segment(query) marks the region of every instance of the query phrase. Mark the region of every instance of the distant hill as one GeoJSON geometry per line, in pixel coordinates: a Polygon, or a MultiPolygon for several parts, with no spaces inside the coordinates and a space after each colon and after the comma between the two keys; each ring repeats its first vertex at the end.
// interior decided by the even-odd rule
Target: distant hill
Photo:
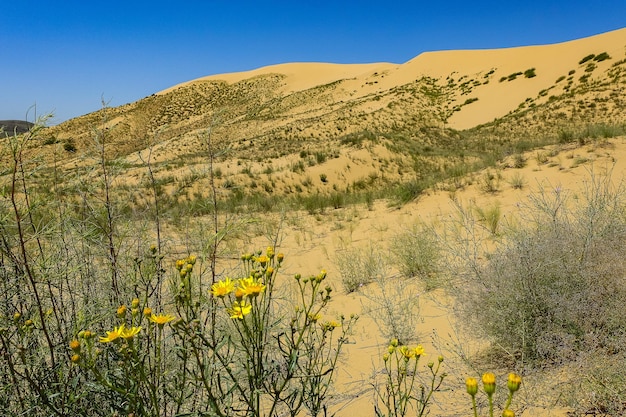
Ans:
{"type": "Polygon", "coordinates": [[[76,183],[80,183],[80,169],[98,166],[97,157],[104,154],[116,168],[126,200],[135,199],[137,189],[156,181],[163,196],[168,196],[173,203],[206,199],[211,180],[206,167],[211,152],[219,198],[239,202],[245,199],[287,198],[299,201],[310,196],[374,192],[408,185],[407,199],[417,194],[434,181],[459,176],[507,157],[548,143],[584,142],[590,137],[612,137],[621,133],[626,125],[626,28],[558,44],[499,49],[426,52],[403,64],[381,63],[359,64],[287,63],[239,73],[215,75],[193,80],[119,107],[106,108],[40,131],[41,140],[29,142],[41,160],[63,164],[64,169],[75,171],[76,183]]]}
{"type": "Polygon", "coordinates": [[[27,132],[33,125],[33,123],[27,121],[15,120],[0,120],[0,130],[3,130],[5,133],[10,134],[16,133],[19,134],[27,132]]]}

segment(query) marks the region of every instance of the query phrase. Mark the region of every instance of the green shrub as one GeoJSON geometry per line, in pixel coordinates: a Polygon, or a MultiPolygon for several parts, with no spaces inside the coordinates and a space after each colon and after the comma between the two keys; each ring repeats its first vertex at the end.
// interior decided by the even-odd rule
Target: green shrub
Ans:
{"type": "Polygon", "coordinates": [[[527,69],[524,73],[525,78],[532,78],[536,76],[535,68],[529,68],[531,69],[527,69]]]}
{"type": "Polygon", "coordinates": [[[586,56],[579,61],[578,64],[581,65],[591,60],[595,57],[595,54],[590,54],[586,56]]]}
{"type": "Polygon", "coordinates": [[[593,58],[593,60],[597,62],[601,62],[608,59],[611,59],[610,55],[606,52],[602,52],[593,58]]]}

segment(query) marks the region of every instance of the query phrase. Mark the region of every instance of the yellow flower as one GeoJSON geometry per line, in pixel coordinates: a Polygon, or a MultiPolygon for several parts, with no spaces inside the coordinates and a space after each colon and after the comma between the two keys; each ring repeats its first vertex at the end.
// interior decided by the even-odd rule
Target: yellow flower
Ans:
{"type": "Polygon", "coordinates": [[[268,247],[266,251],[267,256],[271,259],[274,257],[275,252],[273,247],[268,247]]]}
{"type": "Polygon", "coordinates": [[[120,335],[122,338],[127,339],[131,339],[141,331],[141,327],[132,327],[129,329],[123,329],[122,333],[120,335]]]}
{"type": "Polygon", "coordinates": [[[496,386],[496,378],[494,374],[489,372],[488,373],[484,373],[482,377],[482,381],[484,386],[485,393],[486,393],[490,396],[495,392],[496,386]]]}
{"type": "Polygon", "coordinates": [[[408,360],[414,357],[415,355],[415,350],[411,349],[404,345],[403,345],[399,347],[399,352],[403,355],[406,360],[408,360]]]}
{"type": "Polygon", "coordinates": [[[155,323],[160,326],[162,326],[167,323],[175,319],[175,317],[171,315],[160,314],[158,315],[152,314],[149,319],[151,322],[155,323]]]}
{"type": "Polygon", "coordinates": [[[75,339],[70,341],[69,346],[72,351],[76,352],[80,351],[80,343],[79,341],[75,339]]]}
{"type": "Polygon", "coordinates": [[[145,307],[143,310],[143,315],[146,317],[150,317],[152,314],[152,309],[148,307],[145,307]]]}
{"type": "Polygon", "coordinates": [[[80,360],[80,355],[78,354],[74,354],[73,356],[72,354],[71,361],[73,363],[78,363],[80,360]]]}
{"type": "Polygon", "coordinates": [[[230,315],[230,318],[235,319],[243,319],[245,315],[250,314],[252,306],[244,301],[237,301],[233,303],[231,308],[227,310],[230,315]]]}
{"type": "Polygon", "coordinates": [[[234,290],[234,283],[228,278],[224,279],[226,280],[221,280],[213,284],[211,288],[211,292],[213,296],[223,298],[234,290]]]}
{"type": "Polygon", "coordinates": [[[423,355],[424,353],[424,347],[423,349],[422,345],[418,345],[418,346],[414,348],[414,352],[415,356],[419,357],[423,355]]]}
{"type": "Polygon", "coordinates": [[[522,381],[522,379],[520,375],[514,373],[510,373],[508,377],[508,379],[507,386],[511,393],[516,392],[519,388],[522,381]]]}
{"type": "Polygon", "coordinates": [[[475,396],[477,394],[478,388],[478,384],[476,379],[472,377],[470,377],[466,379],[466,385],[467,393],[471,395],[471,396],[475,396]]]}
{"type": "Polygon", "coordinates": [[[515,417],[515,414],[513,410],[507,409],[503,411],[502,416],[503,417],[515,417]]]}
{"type": "Polygon", "coordinates": [[[319,314],[309,313],[308,317],[311,322],[316,323],[321,317],[321,315],[319,314]]]}
{"type": "Polygon", "coordinates": [[[137,309],[139,307],[140,301],[138,298],[134,298],[131,302],[131,306],[133,309],[137,309]]]}
{"type": "Polygon", "coordinates": [[[176,268],[176,269],[180,271],[186,263],[185,260],[180,259],[178,260],[177,260],[175,264],[176,268]]]}
{"type": "Polygon", "coordinates": [[[322,324],[322,328],[325,330],[329,331],[333,331],[336,328],[341,326],[338,322],[334,321],[330,320],[332,321],[328,321],[322,324]]]}
{"type": "Polygon", "coordinates": [[[125,305],[120,305],[117,310],[117,314],[118,318],[124,318],[126,314],[127,308],[125,305]]]}
{"type": "Polygon", "coordinates": [[[263,266],[265,266],[269,261],[269,260],[268,256],[263,255],[256,258],[256,261],[263,266]]]}
{"type": "Polygon", "coordinates": [[[114,327],[113,331],[109,332],[109,331],[106,332],[108,336],[104,337],[100,337],[100,342],[103,343],[107,343],[112,342],[116,340],[121,337],[125,327],[122,323],[122,325],[118,327],[114,327]]]}
{"type": "Polygon", "coordinates": [[[264,291],[266,286],[259,280],[252,277],[247,277],[249,278],[244,278],[239,280],[238,285],[239,289],[243,292],[245,296],[254,297],[258,296],[262,292],[264,291]]]}

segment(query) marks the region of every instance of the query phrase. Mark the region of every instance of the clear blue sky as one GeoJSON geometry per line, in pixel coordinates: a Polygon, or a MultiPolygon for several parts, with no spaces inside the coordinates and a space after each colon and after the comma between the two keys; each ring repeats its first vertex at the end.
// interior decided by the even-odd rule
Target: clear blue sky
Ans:
{"type": "MultiPolygon", "coordinates": [[[[54,112],[53,124],[99,109],[103,99],[112,107],[132,102],[176,84],[207,75],[247,70],[278,63],[306,61],[344,63],[389,62],[404,63],[424,51],[497,48],[561,42],[626,27],[626,0],[510,1],[419,1],[249,1],[117,1],[65,0],[49,1],[3,0],[0,9],[0,119],[26,119],[29,108],[36,104],[37,114],[54,112]]],[[[33,119],[32,109],[27,118],[33,119]]]]}

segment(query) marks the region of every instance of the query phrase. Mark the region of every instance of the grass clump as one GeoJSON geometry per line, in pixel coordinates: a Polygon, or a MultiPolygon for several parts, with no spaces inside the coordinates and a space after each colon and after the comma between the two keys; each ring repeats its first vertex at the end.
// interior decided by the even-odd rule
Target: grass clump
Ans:
{"type": "Polygon", "coordinates": [[[371,245],[364,249],[356,248],[348,248],[338,251],[335,258],[337,266],[341,276],[341,280],[344,290],[349,293],[359,290],[361,287],[385,276],[388,265],[387,257],[378,246],[371,245]]]}
{"type": "Polygon", "coordinates": [[[404,277],[418,277],[425,284],[426,290],[431,290],[440,286],[438,275],[441,266],[440,263],[442,258],[441,251],[437,238],[433,231],[424,224],[416,224],[409,229],[400,233],[393,238],[390,249],[394,263],[404,277]]]}

